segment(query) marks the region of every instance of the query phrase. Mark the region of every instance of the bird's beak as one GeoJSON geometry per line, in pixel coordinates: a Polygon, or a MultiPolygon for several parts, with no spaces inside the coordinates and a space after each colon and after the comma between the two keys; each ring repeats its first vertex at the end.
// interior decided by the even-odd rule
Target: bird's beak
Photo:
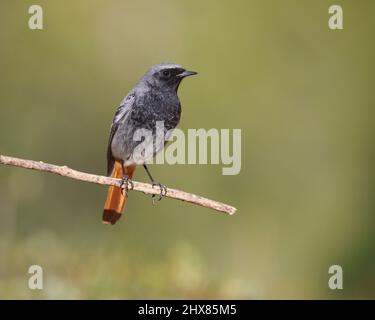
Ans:
{"type": "Polygon", "coordinates": [[[186,70],[185,71],[177,75],[178,77],[182,78],[198,74],[198,73],[194,71],[190,71],[186,70]]]}

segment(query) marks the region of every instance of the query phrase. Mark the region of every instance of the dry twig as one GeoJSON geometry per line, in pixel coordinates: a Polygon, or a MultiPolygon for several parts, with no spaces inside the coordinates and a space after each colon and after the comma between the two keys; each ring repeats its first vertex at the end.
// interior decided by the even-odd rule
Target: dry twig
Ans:
{"type": "MultiPolygon", "coordinates": [[[[0,164],[8,165],[41,171],[52,173],[77,180],[93,183],[105,185],[121,186],[121,179],[117,179],[109,177],[91,174],[78,171],[65,166],[59,166],[51,164],[29,160],[0,155],[0,164]]],[[[236,212],[236,208],[226,204],[209,199],[200,196],[175,189],[168,188],[168,191],[166,197],[172,198],[188,202],[201,206],[209,208],[231,215],[236,212]]],[[[157,188],[152,188],[151,184],[144,183],[133,181],[134,186],[133,190],[142,192],[146,194],[153,194],[158,195],[161,191],[157,188]]]]}

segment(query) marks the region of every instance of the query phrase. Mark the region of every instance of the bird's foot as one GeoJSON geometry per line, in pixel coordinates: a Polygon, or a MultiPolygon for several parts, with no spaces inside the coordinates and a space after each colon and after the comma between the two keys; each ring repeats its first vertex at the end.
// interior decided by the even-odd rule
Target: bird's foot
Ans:
{"type": "MultiPolygon", "coordinates": [[[[160,201],[165,195],[166,197],[167,191],[167,187],[164,185],[158,182],[154,182],[153,184],[152,182],[152,188],[154,188],[154,186],[158,186],[160,189],[160,193],[157,199],[157,201],[160,201]]],[[[155,196],[157,195],[153,194],[152,197],[153,204],[155,204],[155,196]]]]}
{"type": "Polygon", "coordinates": [[[127,177],[123,177],[121,183],[120,187],[121,189],[122,194],[124,195],[124,190],[125,192],[125,196],[128,197],[128,191],[134,189],[134,185],[132,180],[127,177]]]}

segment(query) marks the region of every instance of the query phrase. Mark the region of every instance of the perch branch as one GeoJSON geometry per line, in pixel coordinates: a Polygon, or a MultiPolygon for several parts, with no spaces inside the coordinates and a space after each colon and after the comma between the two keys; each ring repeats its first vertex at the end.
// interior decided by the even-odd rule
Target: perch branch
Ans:
{"type": "MultiPolygon", "coordinates": [[[[59,166],[51,164],[29,160],[0,155],[0,164],[8,165],[41,171],[57,174],[66,177],[77,180],[109,186],[111,185],[120,187],[121,183],[121,179],[114,178],[81,172],[70,168],[66,166],[59,166]]],[[[166,197],[172,198],[192,203],[201,206],[209,208],[231,215],[236,212],[236,208],[226,204],[205,198],[200,196],[175,189],[168,188],[166,197]]],[[[157,188],[152,188],[151,184],[144,183],[133,181],[134,186],[133,190],[145,193],[146,194],[153,194],[158,195],[161,191],[157,188]]]]}

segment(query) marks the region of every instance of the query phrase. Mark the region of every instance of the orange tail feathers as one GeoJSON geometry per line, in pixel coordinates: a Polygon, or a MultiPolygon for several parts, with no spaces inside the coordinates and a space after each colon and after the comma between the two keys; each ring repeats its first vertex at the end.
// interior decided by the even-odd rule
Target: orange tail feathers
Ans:
{"type": "MultiPolygon", "coordinates": [[[[104,207],[103,215],[102,220],[104,224],[115,224],[116,222],[121,216],[127,201],[127,197],[125,195],[125,190],[123,193],[121,188],[119,187],[110,186],[108,190],[106,201],[104,207]]],[[[112,177],[121,179],[123,177],[122,170],[121,161],[115,161],[114,168],[112,173],[112,177]]],[[[125,167],[125,176],[131,179],[135,170],[135,165],[130,167],[125,167]]]]}

